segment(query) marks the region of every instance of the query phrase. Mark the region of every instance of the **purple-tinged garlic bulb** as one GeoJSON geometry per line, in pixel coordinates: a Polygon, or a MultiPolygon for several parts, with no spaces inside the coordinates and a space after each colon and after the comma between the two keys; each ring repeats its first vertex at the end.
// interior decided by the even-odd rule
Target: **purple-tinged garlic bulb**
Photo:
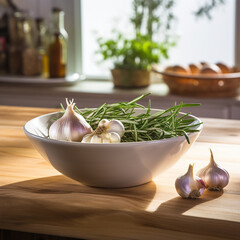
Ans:
{"type": "Polygon", "coordinates": [[[86,121],[83,116],[82,116],[74,111],[74,107],[75,103],[73,103],[73,100],[69,102],[66,98],[67,106],[67,107],[63,116],[57,120],[50,126],[49,131],[49,138],[53,139],[60,140],[72,141],[81,142],[84,136],[92,132],[92,128],[91,127],[86,121]]]}
{"type": "Polygon", "coordinates": [[[193,165],[191,164],[190,163],[187,173],[182,176],[178,177],[175,182],[175,187],[178,194],[183,198],[190,198],[194,199],[200,197],[203,193],[205,189],[205,185],[201,178],[194,176],[193,171],[193,165]]]}
{"type": "Polygon", "coordinates": [[[210,156],[210,161],[208,165],[197,172],[197,176],[199,176],[203,180],[205,184],[207,189],[215,191],[220,191],[228,184],[229,180],[229,173],[223,168],[218,165],[214,160],[213,153],[211,149],[210,148],[211,158],[210,156]]]}

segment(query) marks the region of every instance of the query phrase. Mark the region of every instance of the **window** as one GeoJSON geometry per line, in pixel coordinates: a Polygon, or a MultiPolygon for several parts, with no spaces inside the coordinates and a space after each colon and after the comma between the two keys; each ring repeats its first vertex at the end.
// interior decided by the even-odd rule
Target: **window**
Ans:
{"type": "Polygon", "coordinates": [[[103,64],[99,65],[99,57],[94,53],[98,50],[97,39],[99,37],[111,37],[111,32],[114,28],[122,31],[127,34],[130,34],[132,30],[129,23],[129,19],[131,15],[131,1],[129,0],[111,1],[113,0],[82,0],[81,8],[82,12],[82,37],[83,51],[82,58],[83,56],[82,66],[83,74],[94,77],[99,76],[109,77],[109,69],[111,66],[111,64],[103,64]]]}
{"type": "MultiPolygon", "coordinates": [[[[197,1],[180,0],[176,1],[175,12],[177,19],[173,31],[179,38],[177,42],[177,46],[171,50],[169,60],[165,61],[166,64],[170,63],[187,64],[193,62],[205,61],[212,62],[216,62],[220,61],[230,65],[234,65],[235,17],[235,0],[231,0],[225,1],[225,4],[215,9],[212,15],[212,21],[202,17],[198,19],[192,14],[198,8],[197,1]]],[[[110,36],[112,28],[115,28],[122,31],[128,35],[132,31],[128,20],[131,15],[131,8],[132,0],[113,1],[109,0],[81,0],[82,34],[82,72],[87,76],[96,77],[109,77],[109,68],[111,68],[111,64],[98,64],[99,59],[94,52],[98,49],[96,38],[99,36],[110,36]]]]}

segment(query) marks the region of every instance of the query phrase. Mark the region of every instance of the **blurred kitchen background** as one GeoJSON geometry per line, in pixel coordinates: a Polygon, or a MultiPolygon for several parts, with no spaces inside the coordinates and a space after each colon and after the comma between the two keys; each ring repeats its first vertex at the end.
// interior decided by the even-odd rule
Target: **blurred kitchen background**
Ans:
{"type": "MultiPolygon", "coordinates": [[[[150,82],[142,86],[124,85],[120,87],[113,81],[110,69],[117,68],[128,70],[131,66],[136,70],[149,70],[150,66],[157,65],[158,71],[163,71],[168,66],[179,66],[186,69],[190,63],[202,67],[201,63],[212,64],[221,63],[229,68],[229,73],[237,76],[240,65],[240,0],[209,0],[204,1],[196,0],[192,1],[186,0],[151,0],[147,1],[137,0],[46,0],[0,0],[0,105],[11,105],[49,107],[58,107],[60,102],[64,101],[65,97],[75,98],[79,107],[95,107],[104,102],[127,101],[143,93],[152,92],[152,101],[153,107],[164,108],[171,106],[175,102],[198,102],[203,103],[201,109],[192,111],[199,116],[208,117],[231,118],[235,119],[240,118],[240,110],[238,82],[224,82],[228,75],[216,82],[205,92],[199,95],[194,92],[185,94],[184,90],[176,95],[163,80],[162,75],[157,73],[152,73],[150,82]],[[146,56],[150,59],[146,66],[140,66],[139,62],[143,62],[142,55],[146,58],[143,47],[138,49],[140,55],[135,58],[133,65],[128,58],[120,56],[117,60],[111,56],[113,47],[108,45],[110,40],[116,40],[113,36],[120,36],[124,40],[129,39],[134,40],[140,30],[141,37],[148,34],[149,16],[153,18],[151,43],[165,43],[160,47],[162,56],[158,59],[153,56],[146,56]],[[221,96],[222,86],[227,86],[225,91],[221,96]],[[147,13],[152,6],[152,16],[147,13]],[[141,28],[137,28],[140,20],[141,28]]],[[[201,85],[200,80],[195,80],[191,84],[201,85]]],[[[121,45],[122,50],[127,52],[125,48],[121,45]]],[[[184,85],[185,78],[180,84],[184,85]]]]}

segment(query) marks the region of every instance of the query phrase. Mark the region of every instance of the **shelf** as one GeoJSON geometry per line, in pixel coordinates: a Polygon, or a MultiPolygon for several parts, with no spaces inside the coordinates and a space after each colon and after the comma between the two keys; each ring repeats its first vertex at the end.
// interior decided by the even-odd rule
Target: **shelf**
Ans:
{"type": "Polygon", "coordinates": [[[0,83],[18,84],[25,85],[46,85],[55,86],[62,85],[66,86],[76,84],[79,80],[83,80],[82,79],[77,72],[72,74],[69,74],[67,77],[63,78],[44,78],[36,76],[37,77],[16,76],[8,75],[0,76],[0,83]]]}

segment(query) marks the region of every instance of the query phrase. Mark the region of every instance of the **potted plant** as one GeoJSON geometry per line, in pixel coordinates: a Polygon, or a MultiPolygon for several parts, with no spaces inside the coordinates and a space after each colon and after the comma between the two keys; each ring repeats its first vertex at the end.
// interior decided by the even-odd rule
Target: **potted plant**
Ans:
{"type": "MultiPolygon", "coordinates": [[[[163,59],[168,58],[169,49],[175,45],[175,39],[169,33],[172,23],[175,18],[172,10],[176,0],[133,0],[133,16],[130,20],[133,25],[135,32],[135,36],[132,38],[127,38],[121,33],[117,31],[113,31],[114,37],[110,39],[98,38],[99,50],[96,52],[101,55],[103,61],[109,60],[113,60],[113,69],[111,70],[115,87],[123,87],[127,88],[136,87],[147,87],[150,83],[150,72],[153,64],[159,64],[163,59]]],[[[224,3],[224,0],[213,0],[209,3],[207,3],[200,7],[194,14],[198,17],[205,16],[211,19],[211,13],[214,8],[224,3]]]]}
{"type": "Polygon", "coordinates": [[[165,1],[157,0],[151,0],[147,1],[143,0],[133,0],[133,6],[134,14],[130,22],[134,25],[135,35],[133,38],[127,38],[121,33],[117,31],[113,31],[114,36],[110,39],[98,38],[99,49],[96,53],[101,54],[103,61],[112,59],[114,67],[111,71],[113,78],[114,85],[117,87],[133,88],[131,87],[147,87],[150,83],[150,73],[152,65],[155,64],[160,63],[163,58],[168,58],[168,49],[173,46],[174,42],[165,34],[161,39],[152,33],[159,33],[160,28],[166,30],[170,29],[170,25],[173,19],[173,15],[171,11],[174,1],[170,0],[165,1]],[[165,12],[165,24],[161,23],[160,20],[161,11],[156,11],[160,9],[165,12]]]}
{"type": "Polygon", "coordinates": [[[167,53],[169,46],[166,42],[162,43],[155,42],[150,39],[148,35],[141,35],[139,32],[134,39],[126,39],[121,33],[116,33],[115,38],[107,40],[100,39],[98,40],[100,48],[99,52],[103,55],[103,60],[112,59],[114,64],[114,68],[111,71],[113,77],[114,85],[117,87],[144,87],[149,85],[150,81],[150,75],[151,65],[155,63],[159,63],[162,57],[167,58],[167,53]]]}

